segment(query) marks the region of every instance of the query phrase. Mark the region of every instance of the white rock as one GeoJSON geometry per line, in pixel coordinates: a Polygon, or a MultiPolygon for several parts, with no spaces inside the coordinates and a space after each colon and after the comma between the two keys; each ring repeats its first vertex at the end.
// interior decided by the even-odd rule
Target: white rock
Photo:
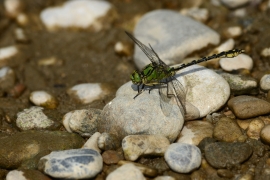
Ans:
{"type": "Polygon", "coordinates": [[[170,176],[157,176],[157,177],[153,179],[155,180],[176,180],[174,177],[170,176]]]}
{"type": "Polygon", "coordinates": [[[37,106],[41,106],[49,109],[55,109],[57,107],[58,103],[57,101],[52,95],[45,91],[35,91],[31,92],[31,93],[29,98],[31,102],[37,106]]]}
{"type": "Polygon", "coordinates": [[[182,143],[172,143],[168,148],[164,156],[165,160],[171,169],[179,173],[188,173],[197,168],[201,165],[201,153],[199,148],[193,145],[182,143]]]}
{"type": "Polygon", "coordinates": [[[71,150],[58,151],[54,151],[47,155],[41,158],[39,162],[39,167],[42,167],[42,170],[47,174],[55,178],[74,179],[79,179],[92,178],[96,176],[101,170],[102,172],[103,163],[102,156],[96,151],[92,149],[69,149],[71,150]]]}
{"type": "Polygon", "coordinates": [[[261,78],[260,83],[260,88],[265,91],[266,91],[270,90],[270,74],[266,74],[261,78]]]}
{"type": "Polygon", "coordinates": [[[131,48],[127,45],[119,41],[115,44],[114,48],[115,52],[120,55],[130,56],[131,54],[131,48]]]}
{"type": "Polygon", "coordinates": [[[240,9],[236,9],[233,13],[233,14],[235,17],[239,17],[239,18],[247,16],[247,8],[238,8],[240,9]]]}
{"type": "Polygon", "coordinates": [[[235,41],[232,39],[228,39],[228,40],[224,42],[212,51],[214,53],[219,53],[223,51],[227,51],[233,49],[234,47],[235,41]]]}
{"type": "Polygon", "coordinates": [[[17,114],[16,124],[21,130],[40,129],[44,129],[54,124],[54,121],[50,120],[43,112],[43,108],[42,107],[34,106],[28,109],[25,109],[17,114]]]}
{"type": "MultiPolygon", "coordinates": [[[[213,44],[215,45],[219,43],[220,37],[218,33],[203,24],[196,21],[173,11],[167,10],[156,10],[145,14],[139,21],[135,28],[134,32],[134,36],[145,45],[151,44],[153,48],[162,60],[167,64],[175,64],[180,62],[184,57],[193,52],[201,49],[209,44],[213,44]]],[[[139,48],[138,46],[135,46],[134,57],[135,64],[141,69],[146,65],[150,63],[149,59],[146,56],[139,48]]]]}
{"type": "Polygon", "coordinates": [[[123,165],[112,172],[107,176],[106,180],[126,180],[128,176],[128,180],[145,180],[145,178],[139,169],[134,165],[130,163],[131,164],[127,164],[123,165]]]}
{"type": "Polygon", "coordinates": [[[223,4],[230,8],[236,8],[240,6],[244,5],[250,2],[250,0],[236,0],[238,1],[232,0],[220,0],[223,4]]]}
{"type": "Polygon", "coordinates": [[[206,121],[188,121],[190,122],[186,122],[180,134],[180,136],[176,142],[179,143],[185,143],[193,145],[198,145],[201,141],[203,139],[206,137],[212,137],[214,128],[212,124],[206,121]]]}
{"type": "Polygon", "coordinates": [[[196,20],[198,21],[205,22],[209,17],[209,12],[208,10],[204,8],[192,7],[193,8],[186,9],[182,9],[180,12],[181,14],[191,17],[196,20]]]}
{"type": "Polygon", "coordinates": [[[107,89],[104,89],[102,88],[100,83],[87,83],[83,84],[79,84],[74,86],[67,91],[67,93],[71,96],[72,96],[79,101],[84,104],[90,103],[96,100],[100,99],[104,97],[109,93],[107,89]]]}
{"type": "MultiPolygon", "coordinates": [[[[261,51],[261,55],[265,57],[269,57],[270,55],[270,47],[266,48],[265,48],[261,51]]],[[[270,1],[269,0],[269,2],[270,2],[270,1]]]]}
{"type": "Polygon", "coordinates": [[[97,126],[98,116],[100,115],[100,111],[102,110],[92,109],[83,109],[81,110],[75,110],[64,115],[63,119],[63,123],[68,132],[75,132],[80,134],[80,135],[85,137],[89,137],[96,132],[97,132],[97,126]]]}
{"type": "Polygon", "coordinates": [[[18,50],[16,46],[10,46],[8,47],[0,48],[0,61],[3,60],[8,59],[6,58],[10,58],[14,56],[18,53],[18,50]]]}
{"type": "Polygon", "coordinates": [[[17,170],[12,170],[11,172],[10,170],[6,177],[6,180],[27,180],[25,176],[24,177],[24,172],[17,170]]]}
{"type": "Polygon", "coordinates": [[[126,137],[125,137],[122,142],[122,147],[124,154],[126,160],[133,161],[137,160],[140,156],[150,155],[155,156],[163,156],[167,148],[170,144],[169,140],[163,136],[161,135],[131,135],[126,137]]]}
{"type": "Polygon", "coordinates": [[[261,130],[262,130],[265,125],[263,121],[264,120],[259,119],[255,119],[251,121],[249,125],[247,130],[247,134],[249,138],[258,140],[260,137],[261,130]]]}
{"type": "Polygon", "coordinates": [[[245,54],[240,54],[236,57],[232,58],[221,58],[219,63],[220,63],[221,68],[225,70],[225,71],[229,71],[241,69],[246,69],[251,70],[253,67],[253,61],[250,56],[249,56],[245,54]]]}
{"type": "Polygon", "coordinates": [[[242,34],[242,30],[240,26],[235,26],[227,28],[227,31],[226,31],[229,36],[230,37],[234,37],[232,38],[240,36],[242,34]]]}
{"type": "Polygon", "coordinates": [[[83,146],[82,148],[87,149],[93,149],[100,153],[101,153],[101,151],[98,146],[98,138],[102,135],[98,132],[97,132],[93,134],[86,142],[83,146]]]}
{"type": "Polygon", "coordinates": [[[98,31],[103,28],[103,24],[99,19],[105,16],[109,11],[112,7],[110,3],[106,1],[86,0],[71,0],[66,2],[65,2],[62,7],[51,7],[46,9],[41,12],[40,17],[42,21],[49,30],[53,30],[57,28],[70,28],[72,27],[83,28],[83,29],[91,27],[97,31],[98,31]]]}
{"type": "Polygon", "coordinates": [[[5,0],[4,3],[4,5],[5,9],[9,16],[13,17],[13,18],[18,16],[22,11],[24,7],[24,1],[22,0],[5,0]]]}

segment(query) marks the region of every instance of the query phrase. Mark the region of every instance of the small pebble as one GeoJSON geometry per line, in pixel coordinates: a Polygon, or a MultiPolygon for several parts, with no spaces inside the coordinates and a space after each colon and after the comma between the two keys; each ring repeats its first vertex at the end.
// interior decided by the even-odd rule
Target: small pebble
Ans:
{"type": "Polygon", "coordinates": [[[23,11],[24,7],[24,1],[22,0],[5,0],[4,2],[4,6],[7,13],[10,17],[14,18],[16,17],[23,11]]]}
{"type": "Polygon", "coordinates": [[[270,103],[261,99],[254,97],[242,95],[243,96],[238,96],[233,98],[228,101],[228,106],[238,118],[242,119],[246,119],[270,113],[270,103]]]}
{"type": "Polygon", "coordinates": [[[201,164],[201,153],[198,147],[197,147],[193,145],[182,143],[172,143],[168,148],[165,153],[165,155],[164,157],[170,168],[175,171],[179,173],[188,173],[199,167],[201,164]]]}
{"type": "Polygon", "coordinates": [[[96,31],[99,31],[109,25],[112,20],[110,20],[114,17],[113,14],[109,14],[112,8],[112,6],[109,2],[105,1],[96,1],[82,0],[78,1],[74,0],[70,0],[65,2],[62,6],[56,7],[50,7],[45,9],[40,13],[40,17],[42,21],[49,30],[55,30],[58,28],[80,28],[85,29],[90,27],[96,31]],[[107,22],[102,21],[99,19],[105,19],[107,22]]]}
{"type": "Polygon", "coordinates": [[[226,118],[228,117],[222,117],[224,118],[220,118],[220,119],[216,124],[214,128],[213,137],[218,140],[221,141],[228,142],[232,142],[236,141],[239,137],[243,135],[241,129],[238,125],[234,119],[226,118]]]}
{"type": "Polygon", "coordinates": [[[246,69],[251,70],[253,67],[253,61],[250,56],[249,56],[245,54],[240,54],[236,57],[232,58],[221,58],[219,63],[220,63],[221,68],[226,71],[229,71],[241,69],[246,69]]]}
{"type": "Polygon", "coordinates": [[[209,17],[209,13],[208,9],[195,7],[191,7],[193,8],[185,9],[183,9],[179,12],[183,15],[189,16],[190,17],[196,20],[201,22],[205,22],[209,17]]]}
{"type": "Polygon", "coordinates": [[[6,59],[11,58],[11,57],[16,55],[18,52],[18,50],[16,46],[8,46],[10,47],[6,47],[0,48],[0,61],[2,61],[6,59]]]}
{"type": "Polygon", "coordinates": [[[46,116],[43,112],[43,108],[42,107],[34,106],[28,109],[25,109],[17,114],[16,124],[18,128],[22,129],[20,130],[40,129],[45,129],[53,125],[54,123],[54,121],[53,121],[46,116]]]}
{"type": "Polygon", "coordinates": [[[24,30],[21,28],[16,28],[14,32],[16,41],[20,43],[28,43],[30,41],[27,37],[24,30]]]}
{"type": "Polygon", "coordinates": [[[63,61],[53,56],[51,57],[50,57],[38,60],[38,65],[43,66],[49,66],[58,65],[62,65],[63,63],[63,61]]]}
{"type": "Polygon", "coordinates": [[[235,143],[220,142],[216,142],[210,144],[205,147],[205,157],[208,162],[212,167],[217,168],[228,168],[234,166],[236,166],[248,159],[252,153],[253,152],[251,146],[246,143],[237,142],[235,143]]]}
{"type": "Polygon", "coordinates": [[[130,135],[125,137],[122,141],[122,146],[124,153],[125,159],[127,160],[134,161],[138,159],[141,156],[149,155],[154,156],[163,156],[167,148],[170,144],[169,140],[165,137],[161,135],[130,135]]]}
{"type": "MultiPolygon", "coordinates": [[[[261,56],[268,57],[270,56],[270,47],[266,48],[264,48],[261,52],[261,56]]],[[[270,1],[269,0],[269,2],[270,2],[270,1]]]]}
{"type": "Polygon", "coordinates": [[[185,143],[194,145],[198,145],[201,141],[203,139],[206,137],[212,137],[213,131],[214,128],[212,124],[206,121],[190,121],[186,122],[182,130],[181,131],[180,136],[176,142],[179,143],[185,143]]]}
{"type": "Polygon", "coordinates": [[[124,159],[123,156],[122,156],[116,151],[112,150],[108,150],[102,153],[103,162],[108,165],[115,164],[117,164],[119,161],[124,159]]]}
{"type": "Polygon", "coordinates": [[[4,67],[0,68],[0,86],[1,90],[6,91],[11,89],[15,84],[16,77],[14,71],[9,67],[4,67]]]}
{"type": "Polygon", "coordinates": [[[266,74],[261,78],[260,83],[260,88],[265,91],[269,91],[270,89],[270,74],[266,74]]]}
{"type": "Polygon", "coordinates": [[[131,47],[126,44],[125,44],[122,42],[118,41],[115,45],[114,48],[115,52],[119,55],[124,56],[130,56],[131,54],[131,47]]]}
{"type": "Polygon", "coordinates": [[[226,178],[230,178],[230,179],[234,177],[233,171],[232,173],[230,170],[224,169],[218,169],[217,172],[218,176],[221,177],[226,178]]]}
{"type": "Polygon", "coordinates": [[[224,42],[213,50],[210,54],[224,52],[222,51],[227,51],[233,49],[235,42],[234,40],[230,38],[229,40],[228,38],[228,40],[224,42]]]}
{"type": "Polygon", "coordinates": [[[141,171],[134,165],[130,163],[123,165],[122,166],[118,168],[107,176],[106,180],[126,180],[127,178],[127,176],[129,180],[144,180],[146,179],[143,175],[141,171]]]}
{"type": "Polygon", "coordinates": [[[31,92],[31,93],[29,98],[32,103],[37,106],[39,106],[50,109],[54,109],[58,106],[58,102],[55,97],[52,96],[52,95],[45,91],[35,91],[31,92]]]}
{"type": "Polygon", "coordinates": [[[242,30],[240,26],[235,26],[227,28],[226,32],[224,33],[226,33],[228,37],[234,38],[238,37],[242,34],[242,30]]]}
{"type": "Polygon", "coordinates": [[[98,132],[97,132],[93,134],[85,143],[82,148],[89,149],[93,149],[100,153],[101,153],[101,151],[98,147],[98,138],[102,135],[98,132]]]}
{"type": "Polygon", "coordinates": [[[270,124],[269,124],[265,126],[264,126],[261,131],[260,133],[260,137],[262,141],[268,145],[270,145],[270,124]]]}
{"type": "Polygon", "coordinates": [[[107,133],[103,133],[99,136],[98,141],[98,147],[103,150],[115,150],[119,148],[120,146],[121,148],[121,142],[118,138],[118,137],[113,134],[107,133]]]}
{"type": "Polygon", "coordinates": [[[103,164],[102,158],[101,156],[97,151],[90,149],[69,149],[71,150],[58,151],[54,151],[50,153],[50,154],[43,157],[39,160],[39,170],[41,170],[45,173],[55,178],[76,179],[92,178],[96,176],[101,170],[102,172],[103,164]]]}
{"type": "Polygon", "coordinates": [[[9,172],[6,177],[6,180],[51,180],[51,178],[49,178],[49,177],[45,175],[41,172],[37,170],[29,169],[22,169],[18,170],[14,170],[10,171],[9,172]]]}
{"type": "Polygon", "coordinates": [[[103,87],[102,84],[98,83],[86,83],[84,84],[79,84],[74,86],[67,91],[68,94],[72,97],[77,100],[81,103],[85,104],[90,103],[96,100],[102,99],[103,98],[110,93],[108,89],[103,87]]]}
{"type": "Polygon", "coordinates": [[[238,1],[230,0],[220,0],[223,4],[230,8],[236,8],[244,5],[250,2],[250,0],[236,0],[238,1]]]}
{"type": "Polygon", "coordinates": [[[64,115],[63,120],[63,124],[69,133],[70,132],[74,132],[78,133],[82,136],[86,137],[90,137],[92,135],[96,132],[97,132],[97,124],[99,116],[101,112],[101,110],[97,109],[83,109],[81,110],[75,110],[68,113],[64,115]]]}
{"type": "Polygon", "coordinates": [[[265,125],[263,121],[264,120],[259,119],[255,119],[251,121],[249,125],[246,134],[247,132],[248,137],[254,139],[258,140],[260,138],[260,134],[262,129],[265,125]]]}
{"type": "Polygon", "coordinates": [[[169,176],[157,176],[157,177],[153,179],[155,180],[177,180],[173,177],[169,176]]]}

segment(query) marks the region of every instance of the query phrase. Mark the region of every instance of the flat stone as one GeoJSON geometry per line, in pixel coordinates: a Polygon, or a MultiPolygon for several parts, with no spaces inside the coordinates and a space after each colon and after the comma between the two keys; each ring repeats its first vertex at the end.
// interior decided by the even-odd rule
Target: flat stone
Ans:
{"type": "Polygon", "coordinates": [[[262,115],[270,113],[270,103],[261,99],[249,96],[243,96],[238,96],[233,98],[228,101],[228,106],[238,118],[242,119],[246,119],[262,115]]]}
{"type": "Polygon", "coordinates": [[[241,69],[246,69],[251,70],[253,67],[253,61],[251,57],[245,54],[239,54],[239,55],[233,58],[221,58],[219,62],[222,69],[226,71],[231,71],[241,69]]]}

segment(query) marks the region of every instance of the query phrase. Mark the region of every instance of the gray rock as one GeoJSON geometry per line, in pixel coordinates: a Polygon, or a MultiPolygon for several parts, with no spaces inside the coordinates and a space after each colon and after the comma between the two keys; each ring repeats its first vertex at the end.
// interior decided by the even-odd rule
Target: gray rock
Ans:
{"type": "MultiPolygon", "coordinates": [[[[151,45],[160,57],[167,64],[173,64],[181,62],[182,59],[189,54],[197,50],[201,49],[209,44],[215,44],[215,45],[219,43],[219,35],[214,31],[208,27],[203,24],[196,21],[190,18],[184,16],[174,11],[168,10],[155,10],[144,15],[140,20],[136,26],[134,32],[135,37],[139,40],[146,45],[151,44],[151,45]]],[[[136,45],[134,57],[135,63],[140,69],[151,62],[149,60],[145,55],[136,45]]]]}
{"type": "Polygon", "coordinates": [[[121,148],[121,142],[119,138],[114,134],[107,133],[103,133],[98,137],[97,142],[98,148],[104,150],[115,150],[119,148],[120,146],[121,148]]]}
{"type": "Polygon", "coordinates": [[[134,165],[130,163],[128,164],[122,165],[122,166],[118,168],[107,176],[106,180],[126,180],[127,178],[127,176],[129,180],[145,180],[145,178],[139,169],[134,165]]]}
{"type": "Polygon", "coordinates": [[[48,155],[41,158],[39,162],[39,170],[42,170],[47,174],[55,178],[79,179],[89,178],[93,178],[94,177],[101,171],[103,167],[103,163],[101,155],[96,151],[92,149],[69,149],[71,150],[60,151],[56,151],[52,152],[48,155]]]}
{"type": "Polygon", "coordinates": [[[249,96],[244,96],[244,95],[242,96],[238,96],[233,98],[228,101],[228,106],[234,113],[238,118],[242,119],[246,119],[262,115],[270,113],[270,103],[261,99],[249,96]]]}
{"type": "Polygon", "coordinates": [[[215,168],[228,168],[234,166],[236,166],[248,159],[252,153],[252,149],[251,146],[246,143],[237,142],[237,143],[217,142],[209,144],[205,148],[205,157],[209,164],[215,168]]]}
{"type": "Polygon", "coordinates": [[[258,85],[256,79],[254,79],[254,78],[241,75],[237,75],[226,73],[220,73],[221,76],[228,82],[232,93],[236,95],[251,94],[253,94],[257,92],[258,91],[257,87],[258,85]]]}
{"type": "Polygon", "coordinates": [[[270,89],[270,75],[268,74],[266,74],[261,78],[260,83],[260,88],[265,91],[269,91],[270,89]]]}
{"type": "Polygon", "coordinates": [[[1,138],[0,159],[0,168],[7,169],[15,169],[20,167],[25,169],[34,168],[37,166],[37,161],[40,157],[45,155],[53,151],[76,148],[80,148],[84,143],[84,139],[79,136],[79,135],[61,131],[24,131],[8,137],[1,138]]]}
{"type": "Polygon", "coordinates": [[[36,106],[34,106],[28,109],[25,109],[17,114],[16,125],[22,130],[41,129],[45,129],[51,127],[54,123],[54,121],[48,118],[42,111],[44,108],[36,106]]]}
{"type": "Polygon", "coordinates": [[[6,91],[12,88],[15,84],[16,77],[14,71],[9,67],[2,67],[0,70],[0,86],[1,90],[6,91]]]}
{"type": "Polygon", "coordinates": [[[161,135],[130,135],[126,137],[125,137],[122,142],[122,146],[124,153],[125,159],[128,160],[133,161],[137,160],[140,156],[144,156],[148,155],[155,156],[163,156],[167,148],[170,144],[169,140],[163,136],[161,135]]]}
{"type": "Polygon", "coordinates": [[[179,173],[188,173],[199,167],[201,164],[201,153],[199,148],[193,145],[188,144],[184,143],[172,143],[168,148],[164,156],[166,161],[171,169],[179,173]]]}

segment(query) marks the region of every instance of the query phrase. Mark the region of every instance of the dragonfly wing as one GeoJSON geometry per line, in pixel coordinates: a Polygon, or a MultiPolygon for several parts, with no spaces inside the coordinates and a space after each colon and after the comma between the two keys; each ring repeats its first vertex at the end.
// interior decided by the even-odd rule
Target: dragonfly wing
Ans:
{"type": "Polygon", "coordinates": [[[186,94],[185,90],[183,86],[175,77],[171,77],[171,81],[167,84],[172,87],[169,88],[173,89],[174,92],[171,92],[167,91],[170,93],[174,93],[174,94],[176,98],[176,100],[180,110],[184,116],[186,113],[186,94]]]}
{"type": "Polygon", "coordinates": [[[159,65],[161,64],[165,66],[167,66],[159,57],[156,52],[155,52],[151,46],[150,47],[150,48],[145,45],[142,43],[132,35],[130,33],[126,32],[126,33],[139,47],[146,55],[152,63],[159,65]]]}
{"type": "Polygon", "coordinates": [[[173,106],[171,102],[171,97],[168,97],[168,89],[167,84],[160,84],[159,88],[160,102],[160,106],[162,111],[165,116],[169,116],[171,113],[172,108],[173,106]]]}

